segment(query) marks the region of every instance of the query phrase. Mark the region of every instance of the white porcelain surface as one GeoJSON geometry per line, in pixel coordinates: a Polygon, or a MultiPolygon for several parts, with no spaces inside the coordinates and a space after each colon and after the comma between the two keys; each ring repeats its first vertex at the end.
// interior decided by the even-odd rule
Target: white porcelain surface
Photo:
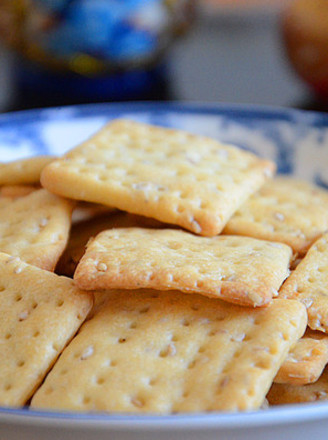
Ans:
{"type": "MultiPolygon", "coordinates": [[[[42,110],[0,115],[0,162],[41,153],[60,154],[86,138],[112,118],[124,117],[156,124],[184,129],[233,143],[275,160],[281,173],[294,174],[313,181],[326,187],[328,182],[328,115],[293,110],[246,106],[179,104],[144,104],[94,105],[42,110]]],[[[97,414],[64,414],[31,411],[27,409],[0,408],[0,440],[148,440],[152,439],[161,440],[273,440],[326,439],[328,430],[328,403],[318,403],[279,407],[244,414],[207,414],[160,416],[124,416],[97,414]]]]}

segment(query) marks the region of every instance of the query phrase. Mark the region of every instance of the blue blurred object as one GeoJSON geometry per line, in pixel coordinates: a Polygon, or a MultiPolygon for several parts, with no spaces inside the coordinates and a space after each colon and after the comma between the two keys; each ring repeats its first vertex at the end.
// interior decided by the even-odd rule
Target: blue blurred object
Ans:
{"type": "MultiPolygon", "coordinates": [[[[31,0],[31,11],[39,15],[40,27],[32,26],[32,33],[28,37],[33,45],[40,48],[45,55],[50,55],[59,61],[69,63],[79,55],[83,54],[94,58],[96,62],[102,62],[107,67],[122,63],[126,66],[131,62],[151,60],[162,47],[162,37],[167,41],[172,27],[171,23],[170,10],[162,0],[150,0],[146,1],[138,0],[49,0],[43,1],[31,0]]],[[[88,65],[92,64],[92,60],[88,59],[88,65]]],[[[29,21],[33,22],[32,14],[29,21]]]]}
{"type": "MultiPolygon", "coordinates": [[[[24,4],[19,0],[11,0],[4,11],[8,13],[8,5],[11,13],[5,16],[17,18],[6,25],[6,29],[15,27],[17,34],[13,40],[8,41],[19,55],[17,65],[17,81],[19,93],[24,102],[23,107],[41,106],[96,101],[155,99],[162,99],[165,88],[164,54],[175,37],[181,21],[183,28],[188,20],[187,7],[194,0],[30,0],[24,4]]],[[[0,3],[0,14],[5,7],[0,3]]]]}
{"type": "Polygon", "coordinates": [[[158,11],[152,8],[152,12],[162,16],[162,29],[167,21],[161,1],[155,0],[145,3],[138,0],[121,2],[117,7],[117,1],[100,0],[96,1],[81,0],[68,3],[64,14],[62,10],[58,24],[52,30],[48,31],[42,44],[44,50],[52,53],[58,57],[72,58],[77,52],[88,54],[97,58],[114,62],[122,60],[126,62],[143,57],[151,56],[156,50],[159,43],[160,28],[155,29],[155,26],[140,27],[141,17],[147,13],[151,3],[158,6],[158,11]]]}
{"type": "Polygon", "coordinates": [[[17,66],[16,80],[17,84],[19,100],[15,105],[15,109],[22,109],[40,107],[66,105],[76,103],[123,101],[164,100],[168,98],[168,89],[166,75],[166,65],[163,63],[148,69],[138,69],[94,77],[90,77],[74,74],[59,75],[55,72],[46,71],[30,63],[20,61],[17,66]]]}

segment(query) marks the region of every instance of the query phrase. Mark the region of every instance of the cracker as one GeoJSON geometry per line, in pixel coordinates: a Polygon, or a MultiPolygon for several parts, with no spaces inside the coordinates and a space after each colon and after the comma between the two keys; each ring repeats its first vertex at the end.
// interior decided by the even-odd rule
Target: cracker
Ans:
{"type": "Polygon", "coordinates": [[[83,325],[79,333],[66,349],[31,402],[33,408],[50,408],[63,410],[156,413],[253,410],[260,407],[275,375],[290,348],[303,333],[306,326],[306,312],[304,306],[297,301],[275,300],[265,309],[248,309],[196,295],[190,296],[177,292],[159,292],[147,290],[139,292],[109,291],[107,301],[97,314],[83,325]]]}
{"type": "Polygon", "coordinates": [[[220,236],[211,238],[196,236],[184,231],[167,229],[157,230],[135,228],[105,230],[88,244],[87,249],[76,270],[74,278],[80,288],[90,290],[121,288],[125,289],[150,288],[162,290],[178,290],[197,293],[243,305],[262,306],[269,302],[288,274],[291,249],[287,246],[246,237],[220,236]]]}
{"type": "Polygon", "coordinates": [[[120,227],[139,226],[156,227],[158,228],[164,226],[156,220],[122,212],[109,213],[97,216],[93,218],[73,224],[67,246],[58,263],[55,270],[57,274],[64,275],[72,277],[78,264],[84,253],[86,245],[91,238],[95,236],[100,232],[107,229],[120,227]]]}
{"type": "Polygon", "coordinates": [[[86,202],[78,202],[76,205],[72,215],[72,224],[73,224],[88,220],[92,220],[94,218],[103,214],[108,214],[112,212],[117,211],[115,209],[107,206],[86,202]]]}
{"type": "Polygon", "coordinates": [[[297,343],[290,351],[285,361],[281,367],[274,381],[276,383],[280,383],[296,385],[303,385],[317,381],[321,375],[328,361],[328,336],[319,332],[308,331],[297,343]]]}
{"type": "Polygon", "coordinates": [[[52,156],[36,156],[34,157],[28,158],[0,164],[0,185],[32,184],[38,184],[40,181],[40,177],[42,169],[47,165],[53,161],[56,158],[52,156]]]}
{"type": "Polygon", "coordinates": [[[252,196],[243,204],[229,221],[224,229],[224,233],[250,236],[262,239],[286,243],[296,252],[304,254],[314,241],[320,237],[328,228],[328,191],[304,181],[280,177],[265,184],[258,193],[252,196]]]}
{"type": "Polygon", "coordinates": [[[12,199],[8,197],[1,197],[0,195],[0,210],[5,207],[10,205],[12,201],[12,199]]]}
{"type": "Polygon", "coordinates": [[[125,120],[118,120],[108,124],[94,136],[45,168],[41,176],[42,185],[53,193],[74,199],[90,201],[115,207],[125,211],[154,218],[166,223],[179,225],[198,234],[212,236],[220,233],[225,224],[237,208],[273,174],[275,167],[273,162],[262,160],[250,153],[229,145],[224,145],[215,140],[172,129],[167,129],[125,120]]]}
{"type": "Polygon", "coordinates": [[[280,297],[285,298],[296,299],[302,302],[307,307],[309,323],[309,327],[314,330],[319,330],[324,332],[328,332],[328,232],[312,245],[305,257],[297,266],[290,276],[283,285],[279,293],[280,297]]]}
{"type": "Polygon", "coordinates": [[[101,308],[103,308],[108,298],[108,291],[103,290],[105,291],[95,291],[93,292],[94,300],[93,306],[88,315],[87,320],[88,320],[94,317],[94,315],[98,313],[101,308]]]}
{"type": "Polygon", "coordinates": [[[41,189],[21,198],[14,200],[0,208],[0,251],[19,257],[26,262],[47,270],[53,270],[67,243],[70,226],[70,220],[73,207],[73,203],[54,195],[43,189],[41,189]]]}
{"type": "Polygon", "coordinates": [[[323,401],[328,400],[328,368],[325,368],[324,372],[319,379],[315,382],[310,384],[304,385],[276,384],[275,382],[272,386],[267,396],[270,405],[279,405],[286,404],[305,403],[323,401]]]}
{"type": "Polygon", "coordinates": [[[0,196],[3,197],[8,197],[12,199],[23,197],[35,191],[40,188],[40,187],[29,185],[5,185],[0,188],[0,196]]]}
{"type": "Polygon", "coordinates": [[[0,253],[0,341],[1,345],[0,368],[0,406],[20,406],[26,403],[40,384],[60,353],[81,325],[92,305],[92,295],[78,290],[73,284],[71,280],[23,263],[19,258],[0,253]]]}

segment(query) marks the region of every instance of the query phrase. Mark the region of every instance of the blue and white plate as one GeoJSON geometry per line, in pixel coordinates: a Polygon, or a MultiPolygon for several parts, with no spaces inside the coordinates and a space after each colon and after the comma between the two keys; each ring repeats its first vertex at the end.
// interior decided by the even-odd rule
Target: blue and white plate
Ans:
{"type": "MultiPolygon", "coordinates": [[[[95,132],[109,120],[122,117],[153,124],[182,129],[232,143],[275,161],[281,173],[292,174],[328,187],[328,115],[296,110],[248,106],[143,103],[139,104],[106,104],[39,110],[0,115],[0,161],[4,162],[38,154],[49,154],[60,155],[95,132]]],[[[328,431],[328,402],[287,406],[240,414],[205,414],[158,416],[136,416],[42,412],[23,409],[0,408],[0,440],[73,440],[105,440],[184,440],[239,440],[282,439],[295,440],[300,438],[325,439],[328,431]]]]}

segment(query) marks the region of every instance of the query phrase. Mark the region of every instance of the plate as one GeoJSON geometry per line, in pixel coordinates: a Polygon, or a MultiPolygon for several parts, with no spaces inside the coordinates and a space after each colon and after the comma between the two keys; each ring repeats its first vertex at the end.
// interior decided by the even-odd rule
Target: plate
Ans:
{"type": "MultiPolygon", "coordinates": [[[[280,173],[296,175],[328,188],[328,115],[289,109],[254,106],[160,103],[126,103],[77,106],[12,113],[0,115],[0,157],[2,162],[40,154],[53,154],[60,155],[92,134],[109,120],[122,117],[153,124],[181,129],[215,138],[224,142],[230,142],[276,162],[280,173]]],[[[324,439],[328,429],[328,402],[308,404],[291,405],[252,412],[235,414],[221,413],[161,416],[145,416],[61,413],[24,409],[0,408],[0,438],[6,440],[59,440],[95,440],[149,440],[155,438],[159,440],[259,440],[264,438],[268,440],[284,439],[297,440],[301,438],[324,439]]]]}

